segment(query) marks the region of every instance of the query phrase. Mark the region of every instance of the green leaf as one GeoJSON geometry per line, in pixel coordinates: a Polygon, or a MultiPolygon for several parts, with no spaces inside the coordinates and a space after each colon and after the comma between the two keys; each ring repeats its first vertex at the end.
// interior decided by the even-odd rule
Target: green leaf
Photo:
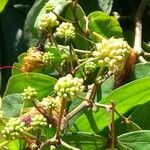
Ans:
{"type": "Polygon", "coordinates": [[[61,15],[65,18],[73,22],[75,22],[74,27],[75,25],[76,33],[76,37],[72,40],[74,44],[75,48],[88,50],[90,45],[89,41],[82,35],[86,32],[86,22],[85,18],[86,14],[85,13],[81,7],[81,6],[77,4],[76,7],[76,8],[74,11],[71,5],[66,6],[66,7],[62,13],[61,15]],[[78,19],[78,25],[76,22],[78,19]]]}
{"type": "Polygon", "coordinates": [[[5,7],[8,2],[8,0],[1,0],[0,3],[0,12],[2,12],[3,11],[5,7]]]}
{"type": "MultiPolygon", "coordinates": [[[[125,114],[132,109],[139,105],[149,101],[150,99],[150,76],[149,78],[145,78],[133,81],[113,91],[106,97],[100,101],[103,104],[110,104],[111,100],[112,100],[115,102],[116,108],[120,114],[121,113],[123,115],[125,114]]],[[[100,109],[99,111],[92,113],[91,110],[82,115],[79,119],[77,119],[72,128],[73,131],[77,131],[75,130],[82,131],[86,131],[91,132],[93,131],[97,133],[101,131],[106,127],[108,126],[108,121],[107,119],[108,115],[107,115],[105,110],[104,109],[100,109]]],[[[120,117],[116,116],[115,115],[115,120],[116,120],[120,117]]]]}
{"type": "Polygon", "coordinates": [[[118,150],[143,150],[141,149],[146,150],[150,149],[150,131],[148,130],[144,130],[142,131],[137,131],[124,134],[117,137],[117,146],[118,150]]]}
{"type": "Polygon", "coordinates": [[[11,141],[7,146],[8,149],[11,150],[21,150],[25,149],[26,145],[24,141],[19,139],[18,139],[11,141]]]}
{"type": "Polygon", "coordinates": [[[95,32],[99,34],[105,38],[109,38],[113,36],[119,38],[117,37],[122,37],[122,30],[120,26],[118,21],[113,17],[110,16],[103,12],[99,11],[95,11],[95,12],[90,13],[88,17],[89,19],[89,28],[91,36],[91,39],[92,37],[94,41],[95,39],[95,38],[93,34],[93,32],[95,32]]]}
{"type": "Polygon", "coordinates": [[[11,94],[6,96],[2,98],[2,107],[1,105],[2,112],[2,116],[5,117],[16,117],[20,116],[21,111],[23,106],[23,102],[22,100],[23,98],[21,94],[15,93],[16,94],[11,94]]]}
{"type": "Polygon", "coordinates": [[[62,137],[62,138],[64,141],[72,146],[85,150],[86,150],[93,149],[91,150],[98,149],[105,149],[106,147],[106,143],[107,143],[106,139],[98,135],[87,133],[66,133],[68,134],[64,134],[62,137]]]}
{"type": "Polygon", "coordinates": [[[143,78],[148,77],[150,76],[150,63],[138,63],[140,64],[136,64],[134,69],[133,72],[132,76],[132,80],[143,78]]]}
{"type": "MultiPolygon", "coordinates": [[[[123,122],[121,118],[119,119],[115,122],[115,132],[116,136],[118,136],[125,133],[136,131],[141,131],[142,129],[134,122],[130,120],[127,122],[123,122]]],[[[106,128],[105,131],[102,133],[106,133],[106,128]]]]}
{"type": "Polygon", "coordinates": [[[35,89],[38,93],[36,97],[38,98],[36,99],[40,99],[39,100],[45,96],[46,96],[50,93],[54,91],[53,90],[55,84],[57,80],[55,78],[39,73],[20,73],[22,74],[15,75],[10,77],[10,78],[7,85],[6,90],[4,94],[4,96],[14,93],[22,93],[24,89],[28,87],[29,86],[30,86],[35,89]]]}
{"type": "Polygon", "coordinates": [[[23,64],[23,59],[26,55],[26,53],[23,53],[19,55],[17,59],[18,59],[18,62],[15,62],[13,65],[12,72],[11,70],[12,75],[14,75],[22,73],[21,68],[23,64]]]}
{"type": "Polygon", "coordinates": [[[146,130],[150,130],[150,123],[149,119],[150,121],[150,115],[149,117],[150,111],[150,101],[146,103],[145,103],[137,108],[131,115],[129,118],[133,121],[143,129],[146,130]]]}
{"type": "MultiPolygon", "coordinates": [[[[101,88],[101,98],[103,98],[107,96],[110,92],[114,90],[114,76],[111,76],[111,77],[106,80],[106,81],[102,83],[101,88]]],[[[96,92],[99,93],[99,92],[100,91],[96,92]]],[[[100,99],[99,98],[99,100],[100,100],[100,99]]]]}

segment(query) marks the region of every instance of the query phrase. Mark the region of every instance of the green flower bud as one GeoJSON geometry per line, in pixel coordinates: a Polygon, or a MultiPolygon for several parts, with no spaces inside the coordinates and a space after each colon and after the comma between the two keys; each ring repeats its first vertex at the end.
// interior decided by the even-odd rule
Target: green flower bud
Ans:
{"type": "Polygon", "coordinates": [[[25,126],[25,122],[21,122],[21,120],[17,118],[11,118],[6,124],[6,125],[2,131],[1,133],[2,133],[5,138],[10,139],[14,139],[21,135],[25,130],[26,132],[27,127],[25,126]]]}
{"type": "Polygon", "coordinates": [[[53,59],[54,61],[54,54],[50,52],[45,52],[43,56],[43,62],[48,64],[49,62],[50,64],[53,59]]]}
{"type": "Polygon", "coordinates": [[[26,90],[25,88],[22,94],[23,98],[23,100],[31,100],[35,95],[36,97],[37,93],[35,89],[30,87],[30,86],[26,88],[26,90]]]}
{"type": "Polygon", "coordinates": [[[44,9],[46,13],[49,13],[51,11],[55,8],[53,4],[52,3],[48,1],[45,5],[43,9],[44,9]]]}
{"type": "Polygon", "coordinates": [[[50,150],[56,150],[56,146],[54,145],[50,145],[50,150]]]}
{"type": "Polygon", "coordinates": [[[42,103],[43,103],[45,107],[43,108],[46,110],[57,109],[58,107],[58,103],[59,103],[58,99],[60,99],[58,97],[54,98],[49,96],[45,98],[44,97],[42,103]]]}
{"type": "Polygon", "coordinates": [[[112,37],[113,38],[107,39],[103,39],[102,42],[96,44],[97,51],[94,51],[93,54],[94,57],[98,57],[100,66],[103,65],[104,65],[109,68],[108,69],[110,72],[115,73],[117,71],[122,70],[123,66],[124,67],[126,59],[127,59],[128,55],[130,52],[130,47],[127,43],[127,42],[122,39],[123,38],[116,39],[112,37]]]}
{"type": "Polygon", "coordinates": [[[31,123],[30,124],[33,129],[37,129],[41,127],[49,125],[47,123],[47,119],[42,115],[36,115],[31,119],[31,123]]]}
{"type": "Polygon", "coordinates": [[[43,31],[43,30],[47,29],[51,29],[53,27],[58,25],[60,23],[57,21],[57,17],[54,13],[50,12],[51,13],[43,14],[40,18],[38,24],[38,28],[43,31]]]}
{"type": "Polygon", "coordinates": [[[85,73],[88,74],[94,72],[94,71],[96,68],[96,64],[93,62],[88,62],[87,64],[86,62],[84,69],[85,67],[85,73]]]}
{"type": "Polygon", "coordinates": [[[57,27],[56,32],[57,30],[56,35],[61,38],[70,39],[75,37],[75,29],[71,23],[67,22],[63,22],[63,23],[58,26],[60,27],[57,27]]]}
{"type": "Polygon", "coordinates": [[[55,91],[57,92],[58,96],[63,97],[68,100],[72,99],[77,93],[83,91],[84,87],[82,84],[83,84],[83,79],[80,79],[76,77],[73,78],[71,74],[68,74],[67,76],[60,78],[59,79],[54,87],[55,91]]]}

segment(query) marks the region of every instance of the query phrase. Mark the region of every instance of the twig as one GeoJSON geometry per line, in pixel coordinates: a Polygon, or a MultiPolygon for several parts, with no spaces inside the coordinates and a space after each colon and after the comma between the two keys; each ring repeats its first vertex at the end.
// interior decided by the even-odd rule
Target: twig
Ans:
{"type": "Polygon", "coordinates": [[[135,21],[135,35],[134,46],[134,50],[138,56],[139,55],[142,53],[141,43],[142,41],[142,15],[146,5],[147,1],[148,0],[142,0],[136,14],[135,21]]]}
{"type": "Polygon", "coordinates": [[[36,104],[34,100],[32,102],[34,107],[36,108],[38,112],[42,114],[46,119],[47,117],[47,116],[43,110],[39,108],[37,104],[36,104]]]}
{"type": "Polygon", "coordinates": [[[87,63],[98,59],[96,58],[89,58],[89,59],[80,64],[74,69],[73,73],[75,74],[78,69],[87,63]]]}
{"type": "Polygon", "coordinates": [[[115,150],[115,122],[114,117],[115,113],[114,115],[115,109],[115,104],[112,100],[111,104],[112,106],[112,111],[111,115],[112,113],[111,120],[112,118],[111,125],[111,150],[115,150]]]}
{"type": "Polygon", "coordinates": [[[107,110],[112,108],[112,105],[104,105],[106,104],[95,103],[96,107],[106,108],[105,109],[107,110]]]}
{"type": "Polygon", "coordinates": [[[128,124],[129,123],[128,118],[127,118],[122,115],[115,109],[116,110],[114,110],[117,115],[122,119],[124,123],[128,124]]]}
{"type": "Polygon", "coordinates": [[[38,150],[43,150],[46,145],[55,145],[57,141],[55,140],[57,139],[52,138],[47,140],[41,144],[38,150]]]}
{"type": "Polygon", "coordinates": [[[68,120],[69,120],[74,117],[74,116],[84,108],[87,107],[87,103],[88,102],[84,101],[74,109],[69,113],[68,113],[66,117],[67,119],[68,120]]]}
{"type": "Polygon", "coordinates": [[[146,63],[147,62],[144,58],[143,56],[139,56],[139,61],[142,63],[146,63]]]}
{"type": "Polygon", "coordinates": [[[143,52],[143,54],[144,56],[149,58],[150,57],[150,53],[148,52],[143,52]]]}
{"type": "Polygon", "coordinates": [[[60,138],[61,127],[61,124],[62,118],[64,114],[64,110],[66,105],[66,101],[63,97],[61,100],[61,105],[59,115],[57,125],[56,132],[55,136],[57,140],[58,139],[60,138]]]}

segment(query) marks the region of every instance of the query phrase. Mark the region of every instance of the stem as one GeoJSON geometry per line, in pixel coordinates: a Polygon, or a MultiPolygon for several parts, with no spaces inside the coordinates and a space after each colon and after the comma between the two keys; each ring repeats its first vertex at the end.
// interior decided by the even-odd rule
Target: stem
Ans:
{"type": "Polygon", "coordinates": [[[49,144],[50,145],[56,144],[57,140],[56,142],[56,139],[52,138],[53,139],[49,139],[41,144],[38,150],[43,150],[45,146],[49,144]]]}
{"type": "Polygon", "coordinates": [[[72,21],[65,18],[59,15],[53,11],[52,11],[57,17],[59,19],[64,22],[65,22],[73,23],[74,25],[75,21],[72,21]]]}
{"type": "Polygon", "coordinates": [[[105,108],[107,111],[108,108],[112,108],[112,105],[108,105],[96,103],[94,104],[98,107],[105,108]]]}
{"type": "Polygon", "coordinates": [[[95,45],[95,42],[94,42],[86,37],[76,32],[76,35],[77,33],[80,37],[84,38],[89,42],[95,45]]]}
{"type": "Polygon", "coordinates": [[[52,61],[51,62],[52,64],[57,71],[61,76],[64,76],[64,74],[62,70],[52,61]]]}
{"type": "Polygon", "coordinates": [[[148,58],[150,58],[150,53],[148,52],[144,52],[144,54],[143,55],[148,58]]]}
{"type": "Polygon", "coordinates": [[[89,99],[89,100],[94,101],[97,90],[97,89],[100,84],[97,83],[97,79],[102,73],[103,75],[104,67],[105,69],[104,65],[102,65],[99,71],[95,80],[95,82],[92,89],[89,99]]]}
{"type": "Polygon", "coordinates": [[[75,0],[71,6],[72,6],[71,9],[72,7],[72,11],[75,21],[75,22],[80,31],[82,32],[84,36],[87,36],[85,31],[83,30],[78,21],[78,19],[76,15],[77,1],[78,0],[75,0]]]}
{"type": "Polygon", "coordinates": [[[64,112],[66,104],[66,101],[63,97],[61,100],[61,108],[60,109],[58,121],[56,131],[56,136],[55,134],[56,139],[59,139],[60,138],[60,134],[62,133],[60,133],[61,131],[60,127],[61,129],[61,123],[64,112]]]}
{"type": "Polygon", "coordinates": [[[122,115],[115,109],[114,108],[114,112],[122,119],[124,123],[128,124],[129,123],[128,118],[127,118],[122,115]]]}
{"type": "Polygon", "coordinates": [[[28,137],[33,139],[31,140],[36,140],[37,138],[37,137],[29,133],[25,132],[22,134],[28,137]]]}
{"type": "Polygon", "coordinates": [[[74,59],[73,54],[73,50],[71,46],[71,44],[69,44],[69,49],[71,60],[71,71],[75,70],[74,69],[73,62],[74,59]]]}
{"type": "Polygon", "coordinates": [[[79,60],[78,56],[77,56],[72,44],[70,44],[70,48],[73,53],[74,56],[77,64],[79,65],[79,60]]]}
{"type": "Polygon", "coordinates": [[[89,58],[89,59],[80,64],[74,69],[73,73],[75,74],[78,69],[88,62],[93,61],[99,59],[97,58],[89,58]]]}
{"type": "Polygon", "coordinates": [[[147,1],[148,0],[142,0],[136,14],[135,21],[135,36],[134,45],[134,49],[137,55],[140,55],[142,52],[141,41],[142,43],[142,15],[146,5],[147,1]]]}
{"type": "Polygon", "coordinates": [[[87,107],[87,103],[88,102],[84,101],[82,103],[75,108],[69,113],[68,113],[66,117],[68,121],[69,120],[72,118],[79,112],[84,108],[87,107]]]}
{"type": "Polygon", "coordinates": [[[147,62],[144,58],[143,56],[139,56],[139,61],[142,63],[147,63],[147,62]]]}
{"type": "Polygon", "coordinates": [[[32,102],[34,107],[38,110],[38,112],[42,114],[46,119],[47,117],[44,111],[38,107],[39,106],[35,103],[34,99],[32,102]]]}
{"type": "Polygon", "coordinates": [[[112,117],[111,130],[111,150],[115,150],[115,123],[114,116],[115,108],[115,104],[112,100],[111,104],[112,106],[112,117]]]}

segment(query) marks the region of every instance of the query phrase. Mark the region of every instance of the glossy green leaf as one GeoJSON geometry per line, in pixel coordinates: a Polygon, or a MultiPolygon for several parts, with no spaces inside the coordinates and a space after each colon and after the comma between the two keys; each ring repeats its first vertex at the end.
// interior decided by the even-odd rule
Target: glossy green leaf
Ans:
{"type": "MultiPolygon", "coordinates": [[[[105,104],[110,104],[110,103],[112,99],[115,103],[117,111],[123,115],[125,114],[132,109],[139,105],[149,101],[150,99],[150,76],[149,78],[145,78],[137,80],[134,81],[120,87],[121,88],[116,89],[110,93],[110,94],[100,101],[100,103],[105,104]]],[[[84,114],[78,119],[76,121],[73,127],[72,126],[72,130],[85,131],[91,132],[93,131],[97,133],[101,131],[106,127],[107,127],[108,123],[106,111],[103,109],[98,110],[100,111],[94,112],[92,114],[91,110],[88,111],[84,114]],[[86,123],[86,127],[85,125],[86,123]]],[[[115,120],[119,119],[118,118],[117,114],[115,117],[115,120]]]]}
{"type": "Polygon", "coordinates": [[[9,0],[1,0],[0,3],[0,12],[2,12],[6,5],[8,1],[9,0]]]}
{"type": "Polygon", "coordinates": [[[93,32],[95,32],[106,38],[109,38],[113,36],[119,38],[117,37],[122,37],[122,30],[120,26],[118,21],[113,17],[110,16],[105,13],[100,11],[98,11],[90,13],[88,17],[89,17],[89,28],[91,36],[92,39],[95,40],[95,37],[93,36],[93,32]]]}
{"type": "Polygon", "coordinates": [[[72,9],[71,5],[66,6],[65,10],[63,11],[61,15],[65,18],[73,22],[76,22],[74,24],[76,31],[76,37],[72,40],[74,44],[75,48],[88,50],[89,48],[90,43],[89,42],[84,36],[84,34],[86,31],[86,22],[85,18],[86,14],[85,13],[81,7],[81,6],[77,4],[76,7],[76,8],[73,12],[73,7],[72,9]],[[77,19],[78,21],[78,23],[76,23],[77,19]]]}
{"type": "Polygon", "coordinates": [[[140,64],[136,64],[133,71],[132,78],[133,79],[138,79],[148,77],[150,77],[150,63],[138,63],[140,64]]]}
{"type": "Polygon", "coordinates": [[[23,98],[21,94],[15,93],[17,94],[11,94],[6,96],[2,98],[2,105],[1,103],[2,115],[4,117],[16,117],[20,116],[21,111],[23,106],[23,102],[22,100],[23,98]]]}
{"type": "Polygon", "coordinates": [[[117,137],[117,146],[118,150],[149,150],[150,148],[150,131],[148,130],[144,130],[140,131],[137,131],[124,134],[117,137]]]}
{"type": "MultiPolygon", "coordinates": [[[[114,88],[114,76],[111,76],[111,77],[106,80],[106,81],[102,83],[101,88],[101,98],[103,98],[107,96],[114,88]]],[[[99,91],[98,90],[98,92],[99,92],[99,91]]],[[[100,100],[100,99],[99,98],[99,100],[100,100]]]]}
{"type": "Polygon", "coordinates": [[[72,146],[85,150],[86,150],[93,149],[91,150],[97,149],[102,150],[100,149],[105,149],[106,147],[107,140],[104,138],[98,135],[87,133],[66,133],[68,134],[64,134],[62,138],[64,141],[72,146]]]}
{"type": "Polygon", "coordinates": [[[149,102],[145,103],[137,108],[131,115],[129,118],[133,121],[143,129],[146,130],[150,130],[150,120],[149,122],[150,118],[150,99],[149,102]]]}
{"type": "Polygon", "coordinates": [[[14,93],[22,93],[24,89],[28,87],[29,86],[30,86],[35,89],[38,93],[36,97],[40,100],[42,98],[45,96],[46,96],[50,93],[54,91],[53,90],[55,84],[57,80],[55,78],[39,73],[24,73],[16,75],[10,77],[10,78],[8,82],[6,90],[4,94],[4,96],[14,93]]]}

